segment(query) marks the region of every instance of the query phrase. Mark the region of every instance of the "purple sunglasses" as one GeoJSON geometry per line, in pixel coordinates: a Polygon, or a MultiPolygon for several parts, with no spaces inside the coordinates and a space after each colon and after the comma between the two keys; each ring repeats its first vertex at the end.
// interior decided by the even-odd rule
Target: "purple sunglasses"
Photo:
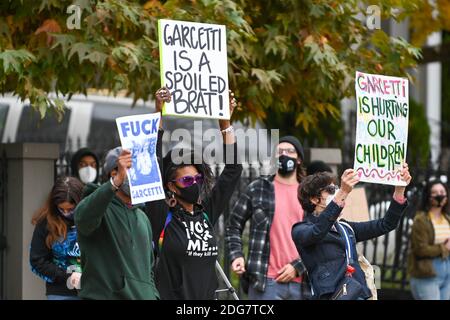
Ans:
{"type": "Polygon", "coordinates": [[[191,175],[184,176],[178,179],[172,180],[172,182],[178,182],[182,184],[184,188],[185,187],[189,187],[193,185],[194,183],[198,184],[202,184],[204,179],[203,180],[203,175],[200,173],[192,177],[191,175]]]}

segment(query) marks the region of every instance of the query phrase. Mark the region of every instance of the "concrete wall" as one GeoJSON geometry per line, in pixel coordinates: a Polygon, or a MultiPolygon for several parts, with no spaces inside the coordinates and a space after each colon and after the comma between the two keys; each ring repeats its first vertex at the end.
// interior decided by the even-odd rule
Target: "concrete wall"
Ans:
{"type": "Polygon", "coordinates": [[[6,232],[7,244],[4,269],[5,289],[5,299],[45,299],[45,282],[31,272],[29,261],[29,250],[34,227],[31,223],[32,214],[42,206],[54,182],[54,164],[60,151],[57,144],[14,143],[1,145],[0,148],[6,151],[7,163],[7,189],[6,232]]]}

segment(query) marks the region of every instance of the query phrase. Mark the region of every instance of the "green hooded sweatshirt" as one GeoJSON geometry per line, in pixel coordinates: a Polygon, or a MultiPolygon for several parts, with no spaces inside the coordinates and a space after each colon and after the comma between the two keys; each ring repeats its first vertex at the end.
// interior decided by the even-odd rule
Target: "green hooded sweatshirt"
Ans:
{"type": "Polygon", "coordinates": [[[144,212],[135,206],[130,208],[115,196],[111,183],[107,182],[99,187],[89,183],[85,189],[85,197],[78,205],[75,212],[75,221],[78,231],[78,241],[80,246],[82,271],[80,297],[87,299],[159,299],[159,295],[154,283],[152,268],[154,260],[152,246],[152,231],[150,223],[144,212]]]}

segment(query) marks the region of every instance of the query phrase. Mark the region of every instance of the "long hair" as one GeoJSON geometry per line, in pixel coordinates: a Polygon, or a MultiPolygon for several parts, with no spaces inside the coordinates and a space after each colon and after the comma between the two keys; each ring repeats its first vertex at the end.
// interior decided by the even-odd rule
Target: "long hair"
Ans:
{"type": "Polygon", "coordinates": [[[447,202],[442,209],[442,213],[449,214],[449,190],[446,184],[439,180],[433,180],[429,182],[426,184],[422,197],[421,210],[425,211],[423,212],[428,212],[431,208],[430,198],[431,194],[431,190],[435,185],[440,184],[443,186],[446,192],[447,200],[447,202]]]}
{"type": "Polygon", "coordinates": [[[47,221],[48,234],[45,241],[48,248],[51,248],[53,243],[57,240],[61,238],[65,239],[67,235],[67,227],[65,222],[57,210],[58,205],[64,202],[69,202],[75,206],[81,201],[82,195],[83,185],[77,178],[71,177],[59,177],[56,181],[43,207],[36,211],[32,218],[32,224],[36,225],[43,220],[47,221]]]}

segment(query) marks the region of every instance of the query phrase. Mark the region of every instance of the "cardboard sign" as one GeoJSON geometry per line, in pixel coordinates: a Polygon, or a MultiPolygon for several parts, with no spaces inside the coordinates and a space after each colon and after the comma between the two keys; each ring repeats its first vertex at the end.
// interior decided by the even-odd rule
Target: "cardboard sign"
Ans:
{"type": "Polygon", "coordinates": [[[118,128],[122,148],[130,150],[132,154],[132,164],[131,168],[127,170],[127,174],[130,186],[130,192],[132,204],[136,204],[156,200],[164,199],[165,197],[160,171],[156,156],[156,149],[160,116],[159,112],[152,114],[146,114],[122,117],[116,119],[116,123],[118,128]]]}
{"type": "Polygon", "coordinates": [[[345,201],[345,206],[342,211],[342,214],[340,218],[350,221],[359,222],[370,221],[369,210],[365,189],[361,187],[357,187],[359,188],[355,188],[350,192],[345,201]]]}
{"type": "Polygon", "coordinates": [[[186,117],[225,119],[230,119],[229,105],[228,69],[226,39],[226,27],[221,25],[197,23],[162,19],[158,21],[161,83],[162,87],[167,86],[172,95],[172,102],[164,104],[163,115],[170,115],[186,117]]]}
{"type": "Polygon", "coordinates": [[[395,185],[405,185],[400,176],[400,171],[406,158],[408,132],[409,100],[408,79],[356,72],[355,84],[357,105],[357,119],[354,166],[360,177],[360,181],[372,183],[395,185]]]}

